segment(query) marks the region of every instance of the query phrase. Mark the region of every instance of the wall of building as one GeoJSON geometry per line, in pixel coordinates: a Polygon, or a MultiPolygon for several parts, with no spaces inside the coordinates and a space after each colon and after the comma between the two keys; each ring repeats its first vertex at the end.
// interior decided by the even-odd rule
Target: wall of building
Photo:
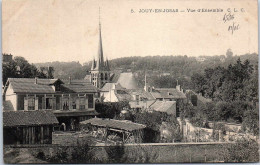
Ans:
{"type": "MultiPolygon", "coordinates": [[[[33,97],[34,97],[35,106],[34,110],[43,109],[47,109],[46,104],[46,98],[51,98],[52,102],[52,110],[63,110],[64,108],[62,100],[63,98],[61,94],[53,94],[49,95],[41,94],[37,94],[35,95],[29,95],[33,97]]],[[[6,101],[4,102],[11,102],[14,108],[14,110],[27,110],[25,106],[25,99],[27,96],[27,94],[14,94],[12,89],[10,85],[6,93],[6,101]]],[[[82,96],[78,96],[78,94],[71,94],[71,96],[68,94],[65,95],[68,96],[68,110],[73,109],[80,109],[80,103],[78,99],[82,96]],[[73,99],[76,106],[73,107],[73,99]]],[[[85,105],[85,109],[90,110],[94,110],[95,108],[95,102],[94,98],[90,98],[86,97],[85,105]],[[91,102],[92,104],[92,105],[90,104],[91,102]]],[[[89,93],[88,93],[87,95],[94,95],[89,93]]]]}
{"type": "Polygon", "coordinates": [[[17,111],[17,95],[15,94],[11,85],[9,85],[9,87],[7,89],[5,96],[5,101],[7,105],[8,103],[8,109],[6,110],[12,110],[17,111]],[[9,105],[11,104],[12,106],[9,105]]]}
{"type": "Polygon", "coordinates": [[[116,95],[115,94],[115,90],[111,90],[108,92],[102,92],[101,95],[102,96],[104,97],[104,102],[118,102],[118,99],[116,95]]]}
{"type": "Polygon", "coordinates": [[[14,127],[4,127],[4,134],[3,132],[4,138],[4,144],[16,144],[14,145],[21,144],[51,144],[52,140],[52,134],[53,126],[49,125],[41,125],[37,126],[30,126],[22,127],[24,126],[14,127]]]}

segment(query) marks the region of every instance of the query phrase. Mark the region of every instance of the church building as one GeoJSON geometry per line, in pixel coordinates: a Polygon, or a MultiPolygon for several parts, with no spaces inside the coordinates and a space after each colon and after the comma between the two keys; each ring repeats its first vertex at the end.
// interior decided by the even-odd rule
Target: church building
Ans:
{"type": "Polygon", "coordinates": [[[93,59],[92,65],[90,73],[91,83],[99,89],[103,87],[106,83],[110,82],[110,69],[109,65],[108,60],[104,61],[103,53],[102,42],[101,29],[101,25],[99,21],[99,36],[98,55],[97,60],[93,59]]]}

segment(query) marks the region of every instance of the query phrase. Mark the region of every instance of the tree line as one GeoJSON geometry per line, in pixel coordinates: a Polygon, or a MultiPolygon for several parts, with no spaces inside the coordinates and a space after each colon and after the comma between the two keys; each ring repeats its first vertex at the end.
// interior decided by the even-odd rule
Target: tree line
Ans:
{"type": "Polygon", "coordinates": [[[3,78],[2,76],[3,85],[5,84],[8,78],[36,78],[34,77],[43,78],[47,78],[47,75],[42,71],[38,69],[37,68],[35,65],[29,63],[25,58],[18,56],[17,56],[11,61],[7,63],[3,63],[2,69],[3,78]]]}
{"type": "Polygon", "coordinates": [[[202,125],[203,121],[209,120],[212,121],[222,121],[242,123],[244,131],[257,135],[259,131],[258,114],[259,116],[258,99],[258,65],[251,65],[248,59],[242,62],[239,58],[235,64],[231,64],[227,67],[221,67],[209,68],[205,69],[204,73],[197,73],[191,76],[192,89],[196,92],[199,93],[203,96],[212,100],[212,102],[201,105],[197,107],[186,105],[182,108],[183,116],[191,119],[200,126],[202,125]]]}

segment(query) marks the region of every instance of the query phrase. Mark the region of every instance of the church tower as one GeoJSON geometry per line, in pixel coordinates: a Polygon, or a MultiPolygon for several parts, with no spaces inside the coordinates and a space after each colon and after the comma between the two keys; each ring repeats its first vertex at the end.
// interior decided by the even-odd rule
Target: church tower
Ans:
{"type": "MultiPolygon", "coordinates": [[[[108,60],[104,61],[103,53],[102,40],[101,30],[100,15],[99,17],[99,38],[98,49],[98,53],[97,60],[93,59],[91,70],[91,81],[93,85],[100,89],[101,88],[105,85],[103,84],[110,82],[110,70],[108,60]]],[[[99,13],[100,14],[100,10],[99,13]]]]}

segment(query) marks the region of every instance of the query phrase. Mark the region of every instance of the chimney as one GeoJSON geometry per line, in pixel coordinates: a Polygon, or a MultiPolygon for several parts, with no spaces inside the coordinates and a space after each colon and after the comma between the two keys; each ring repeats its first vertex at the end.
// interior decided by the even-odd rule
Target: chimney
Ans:
{"type": "Polygon", "coordinates": [[[68,84],[71,84],[71,77],[69,75],[69,80],[68,84]]]}
{"type": "Polygon", "coordinates": [[[38,82],[38,78],[36,76],[35,78],[35,84],[39,83],[38,82]]]}

